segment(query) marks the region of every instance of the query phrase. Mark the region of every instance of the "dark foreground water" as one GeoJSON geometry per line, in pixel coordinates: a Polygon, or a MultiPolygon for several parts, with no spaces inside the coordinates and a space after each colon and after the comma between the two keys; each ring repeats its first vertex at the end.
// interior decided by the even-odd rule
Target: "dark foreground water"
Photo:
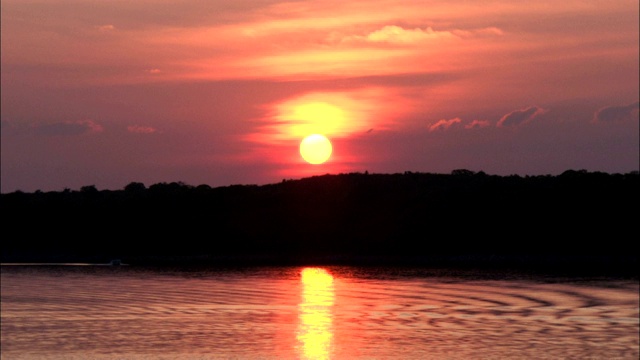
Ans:
{"type": "Polygon", "coordinates": [[[235,269],[155,269],[124,266],[1,266],[1,359],[597,359],[637,359],[639,355],[639,288],[637,280],[594,278],[569,279],[473,274],[452,275],[444,271],[390,268],[328,267],[321,268],[277,267],[235,269]]]}

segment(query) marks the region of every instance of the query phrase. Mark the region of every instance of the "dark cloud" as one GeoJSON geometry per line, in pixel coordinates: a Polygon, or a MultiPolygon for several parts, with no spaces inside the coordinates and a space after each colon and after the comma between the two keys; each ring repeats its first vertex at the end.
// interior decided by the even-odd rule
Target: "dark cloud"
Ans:
{"type": "Polygon", "coordinates": [[[516,110],[505,115],[498,121],[497,126],[501,127],[504,126],[516,126],[531,121],[532,119],[545,112],[545,110],[536,106],[532,106],[527,108],[519,110],[516,110]]]}
{"type": "Polygon", "coordinates": [[[103,131],[103,127],[91,120],[83,120],[79,121],[72,121],[62,122],[40,125],[35,128],[37,134],[50,136],[65,136],[80,135],[88,133],[97,133],[103,131]]]}
{"type": "Polygon", "coordinates": [[[615,122],[631,120],[638,120],[640,104],[640,102],[635,102],[625,106],[612,106],[603,108],[597,111],[594,115],[594,122],[615,122]]]}

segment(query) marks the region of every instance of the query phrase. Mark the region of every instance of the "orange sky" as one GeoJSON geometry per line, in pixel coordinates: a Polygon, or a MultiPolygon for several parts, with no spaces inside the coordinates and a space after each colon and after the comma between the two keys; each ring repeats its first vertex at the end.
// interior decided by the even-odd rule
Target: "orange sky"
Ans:
{"type": "Polygon", "coordinates": [[[637,1],[400,1],[297,1],[141,0],[135,1],[1,0],[2,192],[64,189],[94,184],[99,188],[118,189],[135,180],[149,184],[174,181],[215,186],[237,183],[265,183],[326,173],[351,172],[447,172],[460,168],[497,174],[556,174],[570,168],[612,172],[638,171],[639,26],[637,1]],[[332,139],[334,152],[328,163],[313,166],[304,162],[297,151],[301,138],[316,131],[332,139]]]}

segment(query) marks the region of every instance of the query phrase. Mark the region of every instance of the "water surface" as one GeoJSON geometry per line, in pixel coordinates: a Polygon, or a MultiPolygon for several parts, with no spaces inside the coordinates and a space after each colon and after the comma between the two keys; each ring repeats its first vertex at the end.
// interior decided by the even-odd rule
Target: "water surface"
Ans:
{"type": "Polygon", "coordinates": [[[1,266],[1,359],[524,359],[637,359],[639,354],[638,281],[619,279],[554,279],[540,277],[458,276],[417,269],[338,267],[311,268],[295,267],[259,267],[239,269],[154,269],[129,266],[1,266]]]}

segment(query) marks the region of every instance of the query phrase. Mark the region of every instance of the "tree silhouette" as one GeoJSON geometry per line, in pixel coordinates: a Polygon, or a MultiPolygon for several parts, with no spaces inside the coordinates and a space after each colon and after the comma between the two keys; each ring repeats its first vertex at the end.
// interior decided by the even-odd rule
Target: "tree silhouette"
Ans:
{"type": "Polygon", "coordinates": [[[123,190],[97,190],[94,185],[84,186],[78,191],[45,192],[0,194],[0,209],[3,216],[3,229],[6,234],[18,234],[21,240],[3,242],[1,261],[26,261],[41,260],[114,258],[169,259],[180,257],[216,259],[226,258],[243,259],[268,257],[285,261],[298,261],[316,256],[335,259],[360,259],[364,257],[411,259],[441,257],[586,256],[619,260],[634,255],[628,234],[637,232],[638,207],[632,205],[639,201],[638,172],[615,174],[569,170],[557,176],[499,176],[457,168],[450,174],[407,172],[396,174],[355,173],[317,176],[265,185],[233,185],[214,188],[207,185],[192,186],[181,182],[159,183],[148,187],[138,182],[129,183],[123,190]],[[602,239],[590,245],[587,239],[602,239]]]}
{"type": "Polygon", "coordinates": [[[127,192],[134,193],[138,193],[142,192],[147,189],[146,188],[144,184],[140,182],[132,182],[130,183],[124,187],[124,190],[127,192]]]}

